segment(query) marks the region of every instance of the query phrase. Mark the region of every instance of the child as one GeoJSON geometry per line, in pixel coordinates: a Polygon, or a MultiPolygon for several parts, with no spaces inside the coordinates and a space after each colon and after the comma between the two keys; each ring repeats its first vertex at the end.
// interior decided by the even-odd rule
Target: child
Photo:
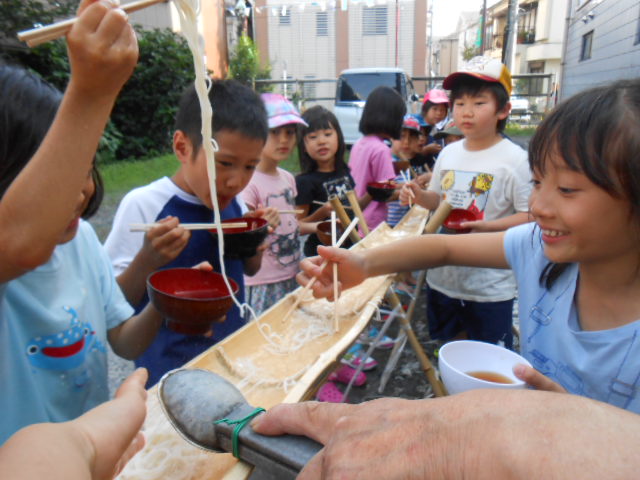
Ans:
{"type": "MultiPolygon", "coordinates": [[[[298,148],[301,173],[295,177],[298,194],[296,198],[296,205],[304,211],[299,217],[302,222],[319,222],[329,217],[331,210],[331,205],[327,202],[330,195],[337,195],[344,202],[346,198],[345,193],[353,189],[353,180],[344,158],[346,150],[346,146],[340,125],[334,114],[322,106],[314,106],[303,113],[302,118],[308,124],[302,130],[298,148]]],[[[310,234],[304,245],[304,256],[313,256],[317,255],[317,246],[321,244],[316,234],[310,234]]]]}
{"type": "Polygon", "coordinates": [[[444,121],[447,117],[449,104],[449,99],[445,91],[434,88],[425,95],[421,111],[424,120],[427,125],[424,130],[425,140],[422,150],[422,154],[426,157],[426,162],[429,169],[432,169],[436,158],[442,149],[442,144],[435,137],[438,128],[444,121]]]}
{"type": "Polygon", "coordinates": [[[464,136],[460,129],[456,126],[453,120],[446,125],[444,129],[437,132],[433,137],[437,140],[443,140],[444,144],[446,146],[457,141],[462,140],[464,136]]]}
{"type": "MultiPolygon", "coordinates": [[[[518,365],[514,370],[517,376],[536,388],[573,393],[599,400],[640,414],[640,341],[640,257],[638,248],[640,236],[640,146],[637,135],[640,125],[640,79],[621,81],[582,92],[560,104],[542,123],[530,143],[529,164],[533,172],[534,187],[529,202],[531,214],[535,222],[498,232],[462,235],[432,235],[412,238],[360,253],[328,248],[318,250],[323,257],[338,263],[342,288],[350,288],[367,277],[404,270],[450,264],[513,269],[518,283],[522,353],[536,369],[518,365]]],[[[315,296],[331,296],[332,269],[327,267],[313,287],[315,296]]],[[[322,257],[301,262],[304,273],[299,278],[304,285],[317,272],[322,257]]],[[[474,131],[463,123],[461,129],[467,136],[474,131]]]]}
{"type": "Polygon", "coordinates": [[[102,184],[95,165],[96,148],[118,93],[134,69],[138,52],[135,34],[124,13],[105,2],[82,0],[78,12],[80,17],[67,36],[71,76],[64,95],[21,67],[0,66],[0,236],[0,376],[3,382],[0,404],[3,416],[0,426],[0,444],[20,428],[37,422],[59,422],[73,419],[108,399],[106,342],[121,356],[132,360],[142,352],[154,337],[160,322],[159,313],[150,307],[135,317],[114,278],[108,258],[89,223],[82,220],[96,211],[102,197],[102,184]]]}
{"type": "MultiPolygon", "coordinates": [[[[431,173],[424,173],[424,161],[419,160],[414,164],[415,159],[424,158],[421,154],[421,139],[422,135],[420,122],[414,115],[406,114],[403,120],[401,135],[399,140],[393,140],[391,150],[395,166],[403,160],[408,161],[410,166],[414,167],[415,173],[422,172],[417,181],[424,188],[431,178],[431,173]]],[[[409,205],[401,205],[398,199],[387,203],[388,212],[386,222],[393,227],[399,222],[409,209],[409,205]]],[[[405,178],[401,172],[395,177],[395,182],[400,185],[405,183],[405,178]]],[[[411,175],[411,170],[407,166],[405,174],[411,175]]]]}
{"type": "MultiPolygon", "coordinates": [[[[217,240],[206,230],[187,232],[177,223],[209,223],[213,221],[213,201],[210,196],[205,154],[202,146],[200,105],[193,84],[183,93],[176,117],[173,149],[181,165],[171,178],[164,177],[146,186],[135,189],[124,197],[116,212],[112,229],[105,243],[120,285],[131,304],[139,311],[148,301],[145,290],[147,276],[158,268],[190,267],[206,261],[220,271],[218,245],[217,240]],[[161,224],[144,234],[130,232],[130,223],[151,223],[157,221],[161,224]]],[[[248,183],[258,163],[268,133],[265,107],[259,96],[249,88],[231,80],[212,80],[209,92],[214,114],[212,122],[213,134],[219,150],[215,153],[217,199],[223,219],[240,217],[244,214],[243,206],[236,197],[248,183]]],[[[149,369],[149,385],[156,383],[165,372],[180,366],[239,328],[244,324],[238,308],[234,304],[223,323],[214,325],[213,335],[187,335],[176,333],[163,325],[154,343],[136,361],[136,365],[149,369]]],[[[262,251],[247,259],[224,259],[226,274],[239,284],[237,299],[244,303],[243,274],[253,274],[259,270],[262,251]]],[[[266,214],[262,209],[250,214],[258,216],[266,214]]]]}
{"type": "Polygon", "coordinates": [[[291,102],[281,95],[272,93],[261,94],[267,111],[269,132],[268,138],[260,156],[260,161],[251,180],[240,196],[253,211],[264,206],[289,211],[285,213],[280,213],[280,223],[266,241],[268,245],[263,255],[261,269],[253,276],[245,276],[246,293],[247,301],[258,315],[297,287],[295,276],[298,271],[298,263],[300,258],[299,225],[294,211],[297,192],[295,180],[292,174],[277,165],[288,158],[296,143],[298,126],[307,126],[291,102]]]}
{"type": "MultiPolygon", "coordinates": [[[[369,228],[373,229],[387,218],[387,208],[386,203],[372,200],[367,191],[367,184],[371,182],[385,182],[393,179],[395,175],[391,153],[384,141],[400,138],[403,118],[406,112],[406,106],[398,92],[389,87],[382,86],[374,89],[367,98],[359,125],[359,130],[364,136],[353,145],[350,157],[349,165],[355,184],[355,190],[358,197],[364,207],[363,214],[369,228]]],[[[396,200],[399,196],[395,193],[388,201],[396,200]]]]}
{"type": "MultiPolygon", "coordinates": [[[[441,152],[433,169],[433,179],[425,192],[413,183],[404,188],[411,188],[416,196],[415,202],[429,209],[435,209],[443,198],[454,207],[471,210],[479,220],[468,225],[475,231],[499,231],[528,221],[527,202],[530,189],[530,174],[528,170],[525,150],[501,136],[509,113],[509,95],[511,91],[511,77],[506,67],[496,60],[491,60],[481,69],[458,72],[446,77],[444,87],[450,89],[455,123],[465,136],[465,140],[450,145],[441,152]]],[[[512,312],[515,293],[515,282],[511,273],[503,270],[491,270],[453,266],[429,270],[427,277],[428,285],[427,310],[431,338],[447,341],[464,332],[472,339],[495,343],[502,342],[508,348],[512,348],[512,312]]],[[[404,192],[400,200],[407,202],[404,192]]]]}

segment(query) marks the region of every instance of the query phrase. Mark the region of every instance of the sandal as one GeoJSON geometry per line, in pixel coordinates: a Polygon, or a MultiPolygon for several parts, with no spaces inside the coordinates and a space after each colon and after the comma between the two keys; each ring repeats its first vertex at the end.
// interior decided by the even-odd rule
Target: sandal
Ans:
{"type": "MultiPolygon", "coordinates": [[[[329,375],[328,380],[331,382],[339,382],[345,384],[349,384],[354,377],[356,370],[350,366],[344,365],[329,375]]],[[[360,372],[355,378],[353,385],[356,386],[363,386],[367,379],[365,372],[360,372]]]]}
{"type": "MultiPolygon", "coordinates": [[[[351,367],[355,369],[363,362],[362,355],[363,357],[362,350],[363,348],[361,344],[354,344],[342,358],[340,362],[351,367]]],[[[374,358],[370,357],[366,357],[364,360],[363,370],[366,371],[370,370],[376,367],[378,363],[374,358]]]]}
{"type": "Polygon", "coordinates": [[[316,399],[321,402],[338,403],[342,403],[344,400],[344,395],[333,382],[328,381],[328,382],[321,386],[316,395],[316,399]]]}

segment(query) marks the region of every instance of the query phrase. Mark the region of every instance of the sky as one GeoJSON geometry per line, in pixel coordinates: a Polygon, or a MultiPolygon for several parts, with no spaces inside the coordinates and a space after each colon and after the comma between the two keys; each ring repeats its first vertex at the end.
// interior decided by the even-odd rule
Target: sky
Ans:
{"type": "MultiPolygon", "coordinates": [[[[454,32],[458,21],[459,14],[464,11],[479,11],[483,4],[483,0],[430,0],[433,4],[433,35],[438,37],[448,35],[454,32]]],[[[487,8],[498,1],[496,0],[487,0],[487,8]]]]}

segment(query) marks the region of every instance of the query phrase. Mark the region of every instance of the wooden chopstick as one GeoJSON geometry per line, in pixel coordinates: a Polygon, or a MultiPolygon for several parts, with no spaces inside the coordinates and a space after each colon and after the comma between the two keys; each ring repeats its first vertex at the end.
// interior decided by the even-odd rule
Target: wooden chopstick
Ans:
{"type": "MultiPolygon", "coordinates": [[[[316,201],[318,200],[313,200],[312,203],[315,204],[322,205],[324,205],[328,202],[316,201]]],[[[343,208],[347,209],[352,210],[352,207],[351,207],[347,205],[343,205],[343,208]]]]}
{"type": "Polygon", "coordinates": [[[302,209],[285,209],[281,210],[278,210],[278,213],[281,214],[300,214],[304,213],[304,210],[302,209]]]}
{"type": "MultiPolygon", "coordinates": [[[[49,25],[19,32],[17,36],[19,40],[26,42],[29,47],[33,47],[61,37],[67,34],[77,20],[77,16],[72,18],[49,25]]],[[[167,1],[168,0],[138,0],[119,7],[127,13],[134,12],[159,3],[167,1]]]]}
{"type": "MultiPolygon", "coordinates": [[[[178,225],[187,230],[212,230],[217,228],[218,224],[212,223],[182,223],[178,225]]],[[[130,224],[130,232],[146,232],[161,224],[159,223],[150,223],[148,224],[130,224]]],[[[223,229],[230,228],[242,228],[247,227],[247,222],[229,222],[220,224],[223,229]]]]}

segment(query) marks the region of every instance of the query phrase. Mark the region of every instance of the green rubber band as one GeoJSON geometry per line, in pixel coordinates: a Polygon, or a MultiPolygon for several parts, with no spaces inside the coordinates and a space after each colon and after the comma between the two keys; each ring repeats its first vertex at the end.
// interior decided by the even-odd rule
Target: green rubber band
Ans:
{"type": "Polygon", "coordinates": [[[256,416],[260,413],[267,411],[261,407],[256,407],[255,410],[242,419],[236,420],[230,420],[226,418],[215,421],[214,424],[225,423],[229,425],[236,425],[233,431],[232,436],[232,453],[234,457],[239,458],[239,434],[244,427],[256,416]]]}

